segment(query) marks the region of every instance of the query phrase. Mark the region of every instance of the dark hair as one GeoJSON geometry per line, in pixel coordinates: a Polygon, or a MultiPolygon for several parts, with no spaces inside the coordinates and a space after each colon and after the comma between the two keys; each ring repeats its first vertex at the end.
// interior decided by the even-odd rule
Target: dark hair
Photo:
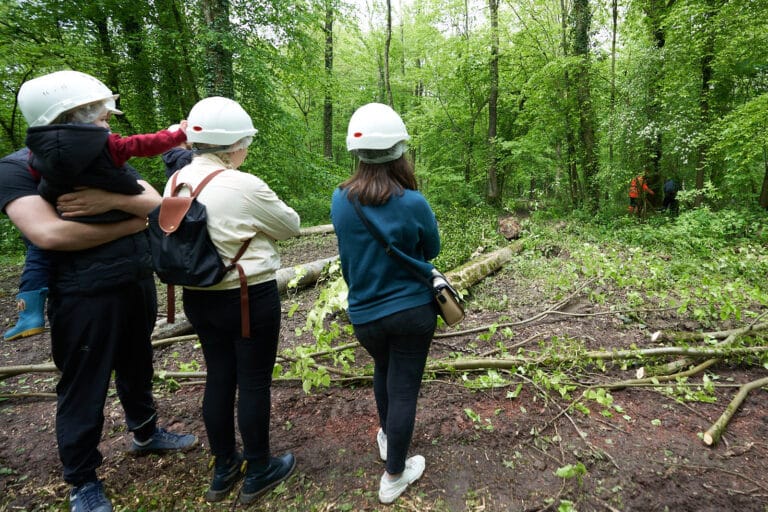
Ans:
{"type": "Polygon", "coordinates": [[[401,195],[404,190],[418,190],[417,184],[412,164],[409,160],[402,156],[394,161],[378,164],[359,162],[355,174],[350,178],[339,185],[340,189],[346,189],[349,199],[356,198],[362,205],[380,205],[386,203],[393,194],[401,195]]]}

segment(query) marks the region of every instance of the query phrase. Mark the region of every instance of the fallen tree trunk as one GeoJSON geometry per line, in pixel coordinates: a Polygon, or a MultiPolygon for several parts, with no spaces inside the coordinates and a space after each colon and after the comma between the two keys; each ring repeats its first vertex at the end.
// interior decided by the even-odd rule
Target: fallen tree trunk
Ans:
{"type": "MultiPolygon", "coordinates": [[[[694,361],[690,358],[686,357],[681,359],[676,360],[661,366],[648,368],[644,367],[640,367],[636,372],[636,378],[641,379],[649,377],[672,374],[680,371],[694,363],[694,361]]],[[[732,334],[723,341],[714,345],[716,347],[722,347],[730,345],[736,338],[736,334],[732,334]]]]}
{"type": "MultiPolygon", "coordinates": [[[[768,346],[763,347],[723,347],[719,348],[661,347],[642,349],[607,351],[593,351],[571,354],[560,354],[548,353],[539,355],[535,352],[529,352],[524,356],[516,356],[501,358],[489,358],[453,359],[442,361],[437,361],[428,365],[427,371],[443,371],[493,369],[514,369],[523,364],[533,364],[545,366],[560,364],[568,362],[582,362],[588,360],[620,360],[657,356],[681,355],[708,358],[723,356],[743,354],[754,354],[768,351],[768,346]]],[[[55,371],[53,363],[38,365],[6,367],[0,367],[0,379],[21,373],[55,371]]],[[[163,345],[164,340],[156,340],[153,344],[163,345]]]]}
{"type": "Polygon", "coordinates": [[[0,367],[0,380],[2,380],[18,375],[29,373],[40,373],[57,372],[58,370],[52,361],[51,363],[46,363],[30,365],[11,366],[5,367],[0,367]]]}
{"type": "Polygon", "coordinates": [[[712,339],[724,339],[733,336],[740,336],[752,332],[762,331],[768,329],[768,323],[759,323],[735,329],[721,331],[701,332],[676,332],[662,333],[657,341],[688,341],[712,339]]]}
{"type": "Polygon", "coordinates": [[[751,391],[759,388],[768,385],[768,376],[748,383],[741,386],[738,392],[726,408],[720,417],[703,435],[703,440],[706,445],[711,446],[716,443],[721,437],[727,425],[732,417],[736,412],[751,391]]]}
{"type": "MultiPolygon", "coordinates": [[[[699,333],[697,337],[692,336],[693,333],[685,333],[691,335],[684,339],[691,340],[721,339],[725,334],[725,339],[711,346],[718,347],[728,346],[735,341],[738,337],[751,332],[757,332],[768,328],[768,324],[757,324],[731,330],[706,333],[699,333]]],[[[636,377],[641,378],[648,376],[659,375],[663,375],[677,372],[694,363],[690,358],[684,358],[666,364],[662,366],[648,368],[642,367],[637,370],[636,377]]],[[[658,339],[670,339],[662,334],[658,339]]],[[[680,340],[679,336],[672,339],[680,340]]]]}
{"type": "Polygon", "coordinates": [[[446,361],[439,361],[428,365],[427,371],[454,370],[501,369],[514,369],[523,364],[549,365],[570,362],[582,362],[590,359],[597,360],[617,360],[674,355],[681,355],[707,358],[740,354],[754,354],[768,351],[768,346],[763,347],[744,347],[700,348],[678,347],[658,347],[646,349],[607,351],[591,351],[575,354],[543,354],[537,357],[535,352],[529,352],[527,356],[515,356],[503,358],[487,358],[457,359],[446,361]]]}
{"type": "MultiPolygon", "coordinates": [[[[288,283],[297,277],[298,272],[302,273],[301,277],[298,281],[297,288],[307,287],[315,283],[319,278],[323,270],[327,264],[338,259],[338,256],[334,256],[291,267],[283,268],[277,271],[276,276],[279,294],[285,294],[288,288],[288,283]]],[[[182,312],[175,314],[175,321],[172,323],[168,323],[165,317],[158,318],[152,335],[152,339],[161,339],[179,336],[191,333],[193,329],[191,325],[182,312]]]]}
{"type": "Polygon", "coordinates": [[[522,250],[522,243],[516,242],[502,248],[468,262],[455,269],[445,272],[446,277],[457,290],[465,290],[483,279],[499,269],[505,264],[510,261],[513,256],[522,250]]]}
{"type": "MultiPolygon", "coordinates": [[[[459,290],[465,290],[499,269],[510,260],[513,256],[521,251],[522,245],[519,241],[471,261],[455,269],[445,273],[451,283],[459,290]]],[[[328,263],[336,260],[339,256],[333,256],[293,267],[280,269],[277,273],[278,290],[282,294],[286,293],[288,283],[297,277],[297,272],[303,272],[297,284],[299,288],[307,287],[315,283],[328,263]]],[[[192,328],[182,312],[176,315],[174,323],[168,324],[165,317],[159,319],[155,327],[152,338],[159,339],[183,335],[192,332],[192,328]]],[[[317,231],[324,232],[328,227],[318,226],[317,231]]]]}
{"type": "Polygon", "coordinates": [[[326,224],[324,225],[314,226],[303,228],[301,228],[299,236],[307,236],[319,234],[326,234],[335,232],[334,228],[332,224],[326,224]]]}

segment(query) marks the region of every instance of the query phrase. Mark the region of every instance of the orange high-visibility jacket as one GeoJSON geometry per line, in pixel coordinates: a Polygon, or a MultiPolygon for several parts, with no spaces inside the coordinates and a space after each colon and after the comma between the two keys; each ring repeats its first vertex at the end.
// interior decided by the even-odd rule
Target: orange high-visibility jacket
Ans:
{"type": "Polygon", "coordinates": [[[633,178],[630,185],[629,193],[629,197],[634,198],[640,198],[640,189],[642,188],[643,191],[654,195],[653,190],[648,187],[643,176],[638,176],[633,178]]]}

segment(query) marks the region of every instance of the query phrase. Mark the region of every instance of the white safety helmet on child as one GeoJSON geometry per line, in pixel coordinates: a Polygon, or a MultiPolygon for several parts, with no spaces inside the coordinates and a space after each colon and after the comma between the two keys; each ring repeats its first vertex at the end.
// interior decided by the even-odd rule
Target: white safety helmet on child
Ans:
{"type": "Polygon", "coordinates": [[[81,72],[70,70],[64,70],[37,77],[22,84],[18,94],[18,101],[20,109],[29,126],[32,127],[48,125],[54,121],[62,114],[81,106],[100,101],[104,101],[104,107],[111,112],[117,114],[123,114],[116,107],[115,101],[118,97],[104,84],[93,76],[81,72]]]}
{"type": "Polygon", "coordinates": [[[208,97],[195,104],[188,115],[187,142],[192,144],[200,143],[218,146],[229,146],[246,137],[253,136],[258,130],[254,128],[251,118],[238,102],[224,97],[208,97]]]}
{"type": "Polygon", "coordinates": [[[369,103],[357,109],[351,117],[349,122],[346,141],[348,150],[356,154],[362,161],[370,163],[382,163],[400,158],[407,148],[405,143],[410,139],[404,123],[399,115],[390,106],[379,103],[369,103]]]}

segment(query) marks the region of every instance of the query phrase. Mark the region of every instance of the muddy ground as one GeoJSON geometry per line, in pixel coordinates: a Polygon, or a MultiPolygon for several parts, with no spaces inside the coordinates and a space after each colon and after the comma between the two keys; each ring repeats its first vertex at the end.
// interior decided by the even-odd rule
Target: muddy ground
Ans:
{"type": "MultiPolygon", "coordinates": [[[[699,436],[719,417],[740,384],[765,376],[764,368],[719,363],[709,371],[718,378],[715,403],[680,401],[646,386],[612,391],[612,415],[600,414],[606,408],[590,401],[591,415],[566,409],[578,392],[565,399],[532,375],[512,376],[513,385],[476,391],[466,388],[459,377],[443,374],[426,376],[420,397],[412,453],[424,455],[428,465],[423,477],[391,507],[380,506],[375,496],[384,464],[378,460],[375,436],[378,427],[370,382],[337,384],[306,394],[298,382],[276,382],[273,387],[272,447],[275,454],[291,450],[299,460],[295,475],[284,485],[252,506],[251,510],[347,510],[474,511],[481,512],[561,510],[598,511],[768,511],[768,393],[754,391],[732,420],[721,443],[706,448],[699,436]],[[578,477],[564,479],[555,474],[559,467],[584,468],[578,477]]],[[[100,474],[117,510],[241,510],[232,499],[212,506],[201,501],[210,475],[207,465],[210,458],[201,417],[202,382],[192,379],[173,391],[159,381],[155,392],[163,425],[172,430],[196,433],[202,444],[190,453],[134,459],[123,452],[129,441],[116,397],[108,398],[102,448],[105,459],[100,474]]],[[[0,401],[0,510],[67,510],[67,488],[61,479],[54,432],[55,400],[46,394],[54,393],[55,373],[29,373],[0,381],[0,394],[26,394],[0,401]]],[[[477,331],[434,339],[432,358],[488,356],[501,342],[509,347],[520,344],[532,349],[555,336],[582,340],[592,349],[653,345],[648,334],[658,330],[699,330],[696,324],[669,311],[647,312],[641,315],[603,314],[609,306],[593,304],[577,294],[562,310],[576,315],[550,315],[514,328],[512,336],[481,336],[477,331]]],[[[472,291],[474,297],[513,296],[507,311],[483,311],[478,300],[470,300],[462,330],[531,318],[555,303],[533,281],[519,279],[510,265],[472,291]]],[[[0,367],[50,362],[48,333],[18,341],[0,343],[0,367]]],[[[309,290],[283,300],[282,347],[310,340],[295,334],[317,292],[309,290]],[[288,316],[290,305],[299,301],[299,313],[288,316]]],[[[194,361],[204,370],[201,352],[191,340],[156,350],[156,370],[190,369],[194,361]]],[[[335,240],[328,234],[288,246],[283,251],[284,267],[334,255],[335,240]]],[[[15,321],[15,296],[19,267],[0,271],[0,327],[4,330],[15,321]]],[[[636,366],[609,366],[604,370],[596,368],[586,376],[593,383],[633,378],[636,366]]],[[[371,363],[366,354],[357,349],[356,366],[371,363]]]]}

